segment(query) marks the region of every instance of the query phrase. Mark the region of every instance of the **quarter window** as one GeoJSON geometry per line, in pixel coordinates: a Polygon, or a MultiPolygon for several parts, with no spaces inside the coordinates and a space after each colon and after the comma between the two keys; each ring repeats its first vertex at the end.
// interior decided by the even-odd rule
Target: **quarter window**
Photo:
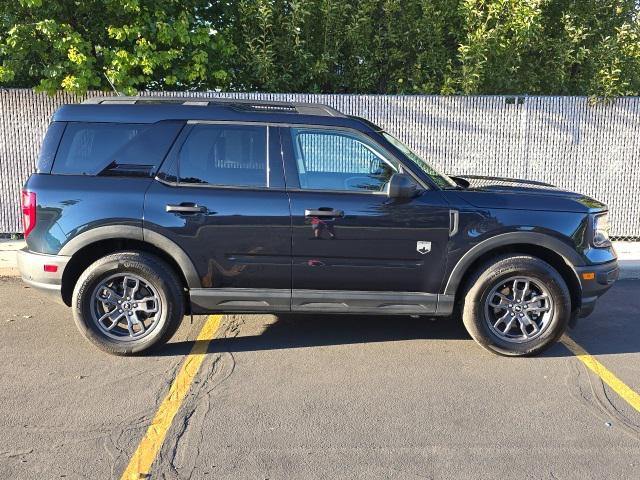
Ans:
{"type": "Polygon", "coordinates": [[[60,141],[66,125],[66,122],[51,122],[47,131],[42,144],[36,168],[38,173],[50,173],[60,141]]]}
{"type": "Polygon", "coordinates": [[[152,124],[99,123],[69,122],[62,137],[51,173],[58,174],[85,175],[118,175],[151,176],[160,164],[183,124],[175,122],[160,122],[152,124]]]}
{"type": "Polygon", "coordinates": [[[387,159],[369,142],[362,138],[348,132],[318,129],[291,128],[294,154],[296,159],[301,188],[316,190],[341,190],[345,191],[378,192],[384,191],[392,175],[400,170],[398,164],[387,159]]]}
{"type": "Polygon", "coordinates": [[[181,183],[239,186],[267,187],[267,129],[263,126],[203,124],[197,124],[193,128],[181,148],[179,155],[179,175],[181,183]]]}

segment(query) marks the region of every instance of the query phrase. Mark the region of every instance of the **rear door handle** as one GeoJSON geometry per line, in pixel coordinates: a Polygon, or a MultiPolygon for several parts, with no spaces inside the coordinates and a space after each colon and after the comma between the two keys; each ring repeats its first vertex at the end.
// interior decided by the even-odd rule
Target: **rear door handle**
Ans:
{"type": "Polygon", "coordinates": [[[203,206],[199,206],[194,203],[184,202],[179,204],[166,204],[166,211],[169,212],[188,214],[201,213],[207,213],[207,208],[203,206]]]}
{"type": "Polygon", "coordinates": [[[318,209],[305,209],[305,217],[343,217],[344,213],[342,210],[325,208],[320,208],[318,209]]]}

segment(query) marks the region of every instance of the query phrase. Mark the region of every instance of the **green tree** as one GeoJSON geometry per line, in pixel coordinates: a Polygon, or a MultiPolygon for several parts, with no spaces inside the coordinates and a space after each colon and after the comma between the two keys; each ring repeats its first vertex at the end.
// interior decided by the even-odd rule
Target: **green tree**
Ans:
{"type": "Polygon", "coordinates": [[[639,8],[636,0],[463,0],[460,7],[463,19],[464,36],[461,41],[458,57],[458,90],[466,94],[491,93],[572,94],[610,97],[617,95],[638,95],[640,91],[640,29],[639,8]]]}
{"type": "Polygon", "coordinates": [[[109,89],[109,80],[119,90],[129,94],[141,89],[157,89],[170,88],[184,90],[223,87],[228,84],[226,62],[234,48],[220,35],[222,11],[215,2],[199,0],[19,0],[12,2],[4,2],[0,10],[0,83],[11,86],[32,86],[39,90],[53,92],[61,89],[75,93],[83,93],[88,89],[109,89]]]}
{"type": "Polygon", "coordinates": [[[0,5],[0,84],[11,86],[33,86],[50,92],[62,89],[78,93],[93,88],[108,89],[107,76],[120,90],[128,93],[145,89],[219,89],[237,91],[468,94],[561,94],[603,96],[640,95],[640,5],[637,0],[359,0],[353,3],[342,0],[18,0],[0,5]]]}
{"type": "Polygon", "coordinates": [[[457,53],[459,25],[459,14],[456,1],[446,0],[426,0],[418,1],[396,0],[370,0],[359,3],[354,24],[349,33],[354,58],[352,88],[359,92],[416,93],[453,93],[446,90],[447,80],[457,53]]]}
{"type": "Polygon", "coordinates": [[[242,0],[232,3],[229,28],[230,37],[238,50],[233,69],[234,88],[273,91],[406,93],[427,91],[431,93],[438,93],[457,51],[457,37],[450,32],[459,32],[457,3],[450,0],[362,0],[358,2],[347,2],[335,0],[242,0]]]}
{"type": "Polygon", "coordinates": [[[345,82],[342,60],[347,53],[345,37],[352,8],[350,4],[333,0],[241,0],[231,3],[228,16],[231,20],[227,32],[237,50],[237,55],[232,59],[233,89],[277,91],[340,91],[340,84],[345,82]]]}

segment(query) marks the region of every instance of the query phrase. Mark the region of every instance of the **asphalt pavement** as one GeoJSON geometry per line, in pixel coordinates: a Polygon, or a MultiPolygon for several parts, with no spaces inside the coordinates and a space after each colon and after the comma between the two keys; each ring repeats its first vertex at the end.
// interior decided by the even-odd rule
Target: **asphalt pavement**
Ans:
{"type": "MultiPolygon", "coordinates": [[[[223,317],[215,339],[206,344],[208,351],[171,426],[147,478],[298,479],[388,479],[567,479],[640,478],[640,412],[617,394],[561,343],[537,358],[515,359],[495,356],[477,347],[456,319],[414,319],[407,317],[233,315],[223,317]]],[[[169,345],[152,354],[130,358],[109,356],[90,346],[75,329],[70,310],[33,291],[16,278],[0,278],[0,479],[120,479],[207,318],[186,318],[169,345]]],[[[601,299],[593,316],[582,320],[569,335],[633,391],[640,392],[640,281],[622,280],[601,299]]]]}

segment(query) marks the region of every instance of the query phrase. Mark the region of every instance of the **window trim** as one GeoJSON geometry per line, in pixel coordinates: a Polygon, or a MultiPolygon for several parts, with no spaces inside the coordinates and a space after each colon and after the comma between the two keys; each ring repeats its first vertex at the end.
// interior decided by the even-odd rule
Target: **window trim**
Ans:
{"type": "Polygon", "coordinates": [[[266,154],[265,159],[266,163],[265,174],[265,186],[216,184],[207,183],[203,184],[199,183],[182,182],[180,175],[180,152],[192,133],[193,127],[188,131],[184,138],[177,147],[176,154],[176,164],[175,168],[176,172],[176,182],[170,182],[156,176],[156,180],[167,185],[181,187],[186,187],[244,190],[256,190],[260,191],[267,190],[275,190],[270,185],[271,170],[270,139],[270,124],[259,122],[228,121],[188,120],[187,125],[192,127],[198,125],[221,125],[265,127],[266,134],[265,137],[265,146],[266,154]]]}

